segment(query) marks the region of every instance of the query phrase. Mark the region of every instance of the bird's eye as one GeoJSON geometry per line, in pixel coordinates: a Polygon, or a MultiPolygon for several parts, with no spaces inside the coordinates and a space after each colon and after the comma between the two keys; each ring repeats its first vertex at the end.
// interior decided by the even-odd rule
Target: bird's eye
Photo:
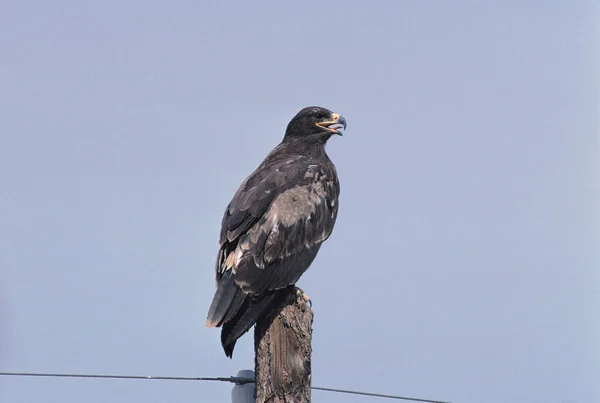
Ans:
{"type": "Polygon", "coordinates": [[[316,116],[317,119],[321,119],[325,117],[324,116],[322,113],[318,112],[317,112],[315,116],[316,116]]]}

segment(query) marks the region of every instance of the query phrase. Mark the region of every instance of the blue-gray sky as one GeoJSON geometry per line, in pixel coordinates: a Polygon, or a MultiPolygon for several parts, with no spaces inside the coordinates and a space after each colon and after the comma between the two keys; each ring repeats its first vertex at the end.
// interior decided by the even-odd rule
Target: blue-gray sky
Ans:
{"type": "MultiPolygon", "coordinates": [[[[288,120],[303,106],[320,104],[344,115],[349,122],[345,137],[331,140],[327,148],[338,169],[342,188],[339,217],[333,234],[300,284],[314,302],[313,385],[445,399],[458,403],[587,403],[600,400],[600,329],[599,144],[599,7],[592,2],[564,1],[498,2],[343,1],[269,2],[233,1],[56,1],[2,2],[0,14],[0,371],[21,371],[196,376],[228,376],[254,365],[251,333],[238,343],[233,360],[226,359],[219,344],[219,331],[203,327],[214,288],[214,265],[221,214],[241,181],[280,140],[288,120]]],[[[0,402],[229,402],[231,384],[1,378],[0,402]]],[[[375,399],[314,392],[314,402],[371,402],[375,399]]]]}

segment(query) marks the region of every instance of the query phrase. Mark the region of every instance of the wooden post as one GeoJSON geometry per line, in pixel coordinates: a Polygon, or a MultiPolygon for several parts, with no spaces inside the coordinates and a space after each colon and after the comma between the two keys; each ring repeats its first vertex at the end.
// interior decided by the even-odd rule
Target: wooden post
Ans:
{"type": "Polygon", "coordinates": [[[313,314],[304,293],[298,288],[289,286],[288,291],[279,308],[275,310],[273,315],[263,318],[257,322],[255,330],[255,385],[256,403],[310,403],[311,397],[311,348],[313,314]]]}

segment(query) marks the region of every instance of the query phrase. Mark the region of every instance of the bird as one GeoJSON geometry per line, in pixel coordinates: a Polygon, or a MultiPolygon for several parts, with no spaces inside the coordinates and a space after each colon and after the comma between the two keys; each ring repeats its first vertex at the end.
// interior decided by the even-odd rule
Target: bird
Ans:
{"type": "Polygon", "coordinates": [[[285,293],[287,288],[294,285],[313,262],[323,242],[330,237],[337,218],[340,187],[336,168],[325,151],[325,144],[334,135],[342,135],[347,125],[344,117],[318,105],[301,109],[288,123],[282,140],[265,158],[259,166],[241,184],[226,209],[222,219],[216,266],[216,290],[208,312],[206,326],[210,328],[221,327],[221,345],[227,357],[232,358],[236,341],[250,329],[263,315],[267,315],[277,308],[275,301],[285,293]]]}

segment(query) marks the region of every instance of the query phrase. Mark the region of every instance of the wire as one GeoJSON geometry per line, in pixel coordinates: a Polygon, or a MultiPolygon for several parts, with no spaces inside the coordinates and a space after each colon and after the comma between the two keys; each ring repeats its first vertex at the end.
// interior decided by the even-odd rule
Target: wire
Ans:
{"type": "MultiPolygon", "coordinates": [[[[255,378],[235,377],[188,377],[166,376],[147,376],[125,375],[78,374],[58,373],[37,373],[15,372],[0,372],[0,376],[47,377],[70,378],[119,379],[154,380],[198,381],[216,381],[227,382],[239,384],[255,383],[255,378]]],[[[431,403],[451,403],[446,401],[434,400],[399,396],[349,390],[320,387],[311,386],[311,389],[329,392],[351,394],[392,399],[431,403]]]]}
{"type": "Polygon", "coordinates": [[[18,373],[0,372],[0,376],[16,376],[39,377],[49,377],[72,378],[86,378],[109,379],[126,379],[149,380],[167,380],[190,381],[218,381],[229,382],[239,384],[254,383],[254,379],[250,378],[234,377],[187,377],[165,376],[146,376],[124,375],[111,375],[89,374],[78,374],[56,373],[18,373]]]}
{"type": "Polygon", "coordinates": [[[391,399],[404,400],[421,402],[434,403],[450,403],[450,402],[435,400],[407,397],[393,395],[365,392],[356,391],[340,389],[329,388],[321,387],[317,387],[311,386],[311,389],[332,392],[351,394],[367,396],[376,397],[386,398],[391,399]]]}

